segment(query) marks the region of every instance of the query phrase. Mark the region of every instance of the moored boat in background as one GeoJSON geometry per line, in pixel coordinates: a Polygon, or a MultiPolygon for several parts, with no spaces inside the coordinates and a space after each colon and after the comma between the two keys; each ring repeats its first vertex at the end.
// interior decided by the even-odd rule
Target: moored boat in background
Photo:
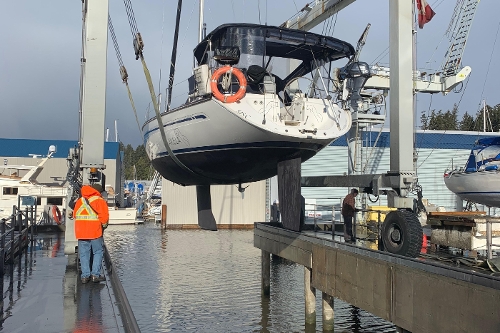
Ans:
{"type": "Polygon", "coordinates": [[[446,170],[444,174],[444,181],[449,190],[456,194],[463,200],[470,201],[492,207],[500,207],[500,137],[490,137],[477,140],[472,148],[468,159],[464,167],[452,170],[446,170]]]}

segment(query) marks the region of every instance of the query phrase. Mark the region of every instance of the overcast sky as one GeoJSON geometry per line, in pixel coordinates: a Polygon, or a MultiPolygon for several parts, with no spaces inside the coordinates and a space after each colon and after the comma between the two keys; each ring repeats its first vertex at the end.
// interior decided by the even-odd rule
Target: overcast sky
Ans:
{"type": "MultiPolygon", "coordinates": [[[[0,36],[0,137],[39,139],[77,139],[81,41],[81,0],[3,0],[0,21],[3,32],[0,36]]],[[[500,41],[495,42],[499,26],[500,1],[480,1],[472,27],[462,64],[472,66],[472,74],[461,93],[452,93],[447,96],[418,94],[417,115],[424,110],[433,109],[446,111],[458,102],[460,115],[466,111],[475,114],[483,97],[490,106],[500,103],[496,79],[499,75],[500,41]]],[[[156,91],[164,93],[167,86],[177,0],[132,0],[138,28],[145,41],[145,58],[154,80],[156,91]],[[162,73],[161,88],[158,84],[160,69],[162,73]]],[[[366,44],[359,60],[387,65],[389,61],[387,52],[389,35],[388,0],[359,0],[337,15],[333,35],[354,45],[368,22],[372,24],[366,44]]],[[[291,17],[306,4],[308,0],[205,0],[205,21],[209,32],[222,23],[242,22],[278,25],[291,17]]],[[[143,142],[129,102],[125,86],[121,83],[115,53],[109,38],[108,59],[106,125],[112,133],[110,140],[114,140],[114,120],[118,122],[118,136],[123,143],[135,146],[143,142]]],[[[418,29],[417,60],[418,68],[429,72],[441,66],[448,41],[444,35],[455,5],[456,0],[427,0],[437,14],[422,30],[418,29]]],[[[135,61],[130,30],[122,0],[110,0],[110,10],[124,63],[129,73],[129,80],[141,124],[146,120],[150,98],[140,61],[135,61]]],[[[187,87],[186,79],[191,75],[192,51],[197,42],[198,16],[198,0],[184,0],[178,51],[178,59],[173,96],[176,105],[186,98],[187,87]]],[[[324,28],[322,23],[312,31],[321,34],[324,28]]],[[[346,62],[337,62],[340,68],[346,62]]]]}

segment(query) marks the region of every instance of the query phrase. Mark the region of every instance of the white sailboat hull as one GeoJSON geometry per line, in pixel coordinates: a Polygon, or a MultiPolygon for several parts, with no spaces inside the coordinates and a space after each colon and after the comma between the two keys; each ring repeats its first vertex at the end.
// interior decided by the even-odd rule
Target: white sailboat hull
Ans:
{"type": "Polygon", "coordinates": [[[467,173],[465,172],[453,172],[449,175],[445,175],[444,179],[445,183],[449,190],[453,192],[463,200],[467,201],[471,201],[491,207],[500,207],[500,172],[496,170],[490,171],[480,171],[467,173]]]}
{"type": "Polygon", "coordinates": [[[283,111],[275,94],[261,95],[248,93],[240,102],[226,104],[209,97],[186,105],[161,115],[168,143],[176,158],[180,161],[181,165],[169,156],[160,134],[158,122],[155,118],[146,123],[143,129],[146,149],[154,167],[164,177],[178,184],[191,185],[231,184],[252,182],[268,178],[277,174],[277,164],[281,161],[300,157],[303,162],[310,158],[327,145],[347,132],[351,125],[351,114],[332,104],[327,104],[321,99],[309,99],[302,122],[284,121],[283,111]]]}

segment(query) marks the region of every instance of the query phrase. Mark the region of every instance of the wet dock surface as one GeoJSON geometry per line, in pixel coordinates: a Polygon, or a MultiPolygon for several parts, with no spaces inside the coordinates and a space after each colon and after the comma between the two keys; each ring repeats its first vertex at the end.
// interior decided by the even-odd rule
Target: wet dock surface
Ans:
{"type": "Polygon", "coordinates": [[[76,256],[64,256],[64,239],[62,234],[39,234],[33,243],[22,255],[15,259],[14,264],[5,266],[5,273],[3,279],[3,302],[0,332],[38,332],[42,333],[77,332],[126,332],[120,317],[109,275],[105,268],[107,282],[81,284],[78,271],[76,267],[76,256]]]}

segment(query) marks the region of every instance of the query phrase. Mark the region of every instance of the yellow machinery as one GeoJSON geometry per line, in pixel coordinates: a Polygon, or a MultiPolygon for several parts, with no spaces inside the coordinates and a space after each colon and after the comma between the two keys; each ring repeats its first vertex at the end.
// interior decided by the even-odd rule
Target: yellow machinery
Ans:
{"type": "Polygon", "coordinates": [[[380,222],[384,222],[386,216],[390,211],[394,211],[398,209],[396,208],[385,206],[368,206],[368,210],[365,214],[365,222],[368,223],[372,222],[377,223],[379,220],[379,211],[380,213],[380,222]]]}

